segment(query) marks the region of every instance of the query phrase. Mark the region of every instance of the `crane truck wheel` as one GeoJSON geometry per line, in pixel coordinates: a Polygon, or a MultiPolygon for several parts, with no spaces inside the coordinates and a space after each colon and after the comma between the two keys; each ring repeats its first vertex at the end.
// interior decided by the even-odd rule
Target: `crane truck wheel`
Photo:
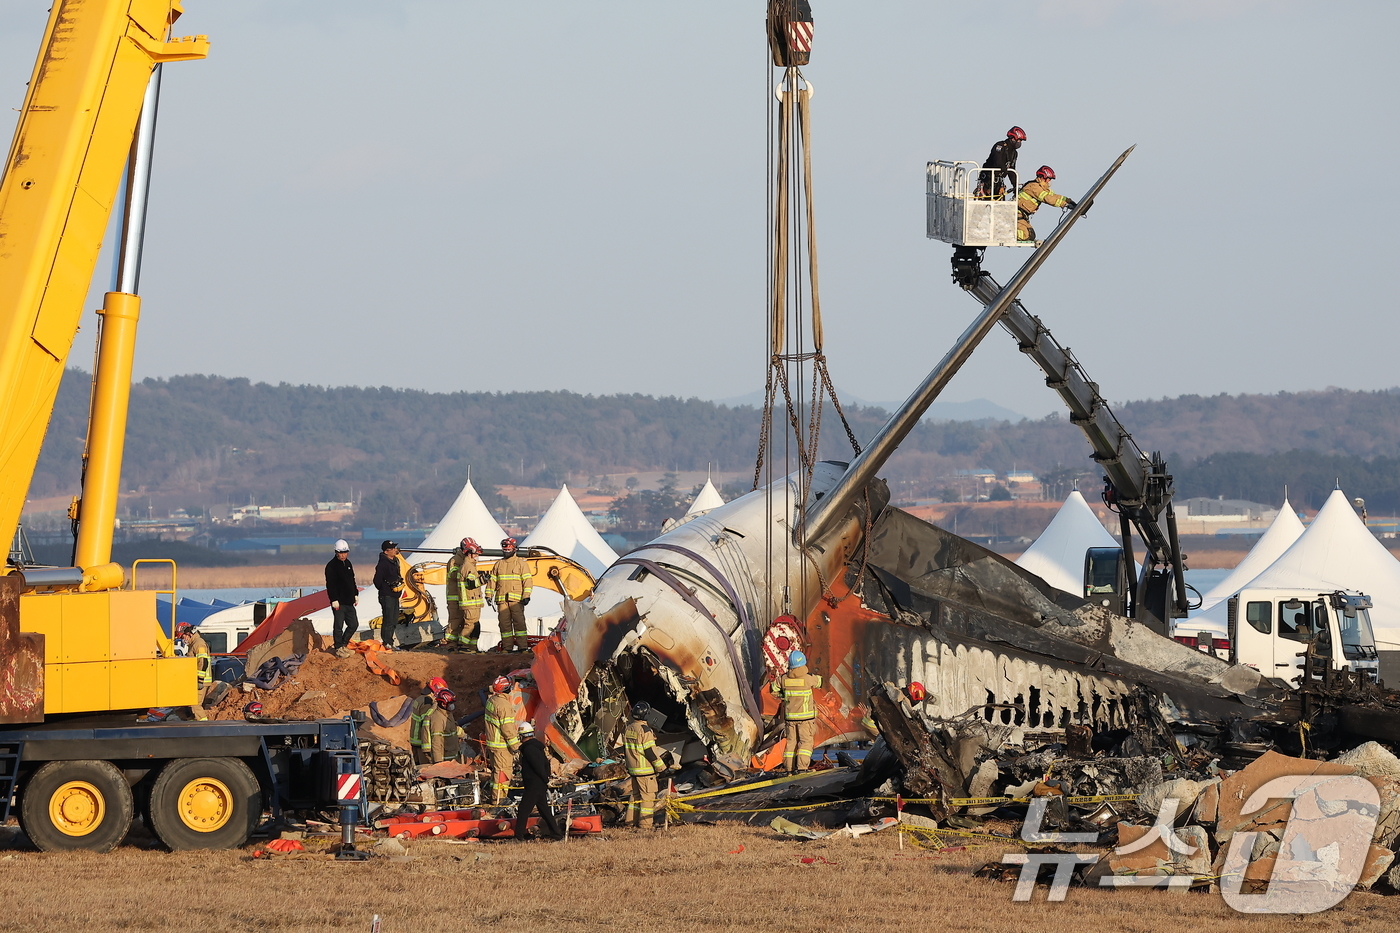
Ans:
{"type": "Polygon", "coordinates": [[[85,850],[108,853],[124,839],[130,827],[134,809],[132,792],[123,773],[110,762],[98,760],[50,761],[39,768],[27,782],[22,795],[19,818],[22,829],[32,842],[43,851],[85,850]]]}
{"type": "Polygon", "coordinates": [[[236,758],[175,759],[164,767],[151,787],[148,808],[149,823],[160,840],[172,850],[237,848],[246,842],[262,813],[261,788],[255,776],[244,762],[236,758]]]}

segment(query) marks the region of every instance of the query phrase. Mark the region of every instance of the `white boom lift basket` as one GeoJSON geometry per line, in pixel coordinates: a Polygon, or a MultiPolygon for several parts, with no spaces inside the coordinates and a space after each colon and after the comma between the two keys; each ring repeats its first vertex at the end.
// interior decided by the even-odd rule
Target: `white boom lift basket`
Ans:
{"type": "Polygon", "coordinates": [[[953,245],[982,247],[999,246],[1037,246],[1036,241],[1017,241],[1017,180],[1015,172],[982,168],[976,161],[930,161],[927,170],[927,236],[953,245]],[[1002,199],[995,199],[998,182],[1006,188],[1002,199]]]}

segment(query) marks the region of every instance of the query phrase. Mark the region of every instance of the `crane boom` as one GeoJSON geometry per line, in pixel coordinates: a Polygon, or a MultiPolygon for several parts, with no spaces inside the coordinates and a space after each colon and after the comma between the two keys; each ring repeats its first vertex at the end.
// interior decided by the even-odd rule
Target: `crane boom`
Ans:
{"type": "MultiPolygon", "coordinates": [[[[154,117],[153,70],[161,63],[205,58],[209,43],[204,35],[171,40],[170,28],[183,11],[179,0],[54,0],[0,184],[0,537],[8,541],[15,535],[123,175],[127,171],[132,202],[144,202],[144,172],[149,168],[148,131],[137,144],[137,126],[145,109],[147,130],[154,117]]],[[[199,695],[191,659],[174,657],[170,637],[160,629],[153,590],[120,592],[126,572],[110,559],[140,297],[135,295],[140,223],[123,225],[123,273],[104,299],[85,454],[82,497],[72,512],[80,521],[73,568],[40,569],[6,565],[0,573],[0,679],[14,686],[0,694],[0,722],[34,722],[48,715],[189,705],[199,695]]]]}
{"type": "MultiPolygon", "coordinates": [[[[208,44],[204,36],[168,42],[169,28],[182,10],[176,0],[58,0],[53,5],[0,184],[0,401],[0,540],[10,541],[18,524],[112,210],[118,192],[152,70],[160,62],[204,58],[208,44]]],[[[110,569],[87,582],[113,585],[110,569]]]]}

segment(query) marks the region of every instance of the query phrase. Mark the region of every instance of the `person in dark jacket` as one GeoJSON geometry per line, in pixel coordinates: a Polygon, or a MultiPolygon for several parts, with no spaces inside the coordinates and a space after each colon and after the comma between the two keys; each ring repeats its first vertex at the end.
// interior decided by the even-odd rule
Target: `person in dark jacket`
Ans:
{"type": "Polygon", "coordinates": [[[532,723],[527,720],[519,724],[519,734],[523,741],[520,747],[520,762],[523,781],[523,790],[519,800],[514,837],[518,842],[528,840],[528,821],[533,811],[538,809],[540,829],[547,830],[547,837],[556,840],[563,839],[564,833],[555,820],[548,803],[547,794],[551,771],[547,753],[542,742],[535,737],[532,723]]]}
{"type": "Polygon", "coordinates": [[[394,634],[400,611],[400,601],[403,584],[402,572],[399,560],[399,548],[397,542],[386,540],[381,543],[381,551],[374,575],[373,582],[377,590],[381,611],[380,642],[388,648],[394,648],[394,634]]]}
{"type": "Polygon", "coordinates": [[[358,592],[354,569],[349,557],[349,543],[343,539],[335,541],[335,554],[325,567],[326,590],[333,612],[333,648],[338,649],[346,647],[358,630],[357,605],[358,592]]]}
{"type": "MultiPolygon", "coordinates": [[[[1027,138],[1024,130],[1014,125],[1007,133],[1006,138],[994,144],[980,174],[976,197],[1001,200],[1007,190],[1010,173],[1015,171],[1019,147],[1027,138]]],[[[1016,183],[1014,180],[1010,183],[1013,191],[1016,183]]]]}

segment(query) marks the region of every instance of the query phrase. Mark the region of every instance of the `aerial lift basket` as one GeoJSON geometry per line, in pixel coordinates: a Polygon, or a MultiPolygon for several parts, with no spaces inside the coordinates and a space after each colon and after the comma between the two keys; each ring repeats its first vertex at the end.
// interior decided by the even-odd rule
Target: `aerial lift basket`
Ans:
{"type": "Polygon", "coordinates": [[[1000,246],[1036,246],[1035,241],[1017,241],[1016,172],[982,168],[977,162],[965,161],[930,161],[927,172],[927,237],[959,246],[981,247],[1000,246]],[[1000,200],[994,197],[999,184],[1006,192],[1000,200]]]}

